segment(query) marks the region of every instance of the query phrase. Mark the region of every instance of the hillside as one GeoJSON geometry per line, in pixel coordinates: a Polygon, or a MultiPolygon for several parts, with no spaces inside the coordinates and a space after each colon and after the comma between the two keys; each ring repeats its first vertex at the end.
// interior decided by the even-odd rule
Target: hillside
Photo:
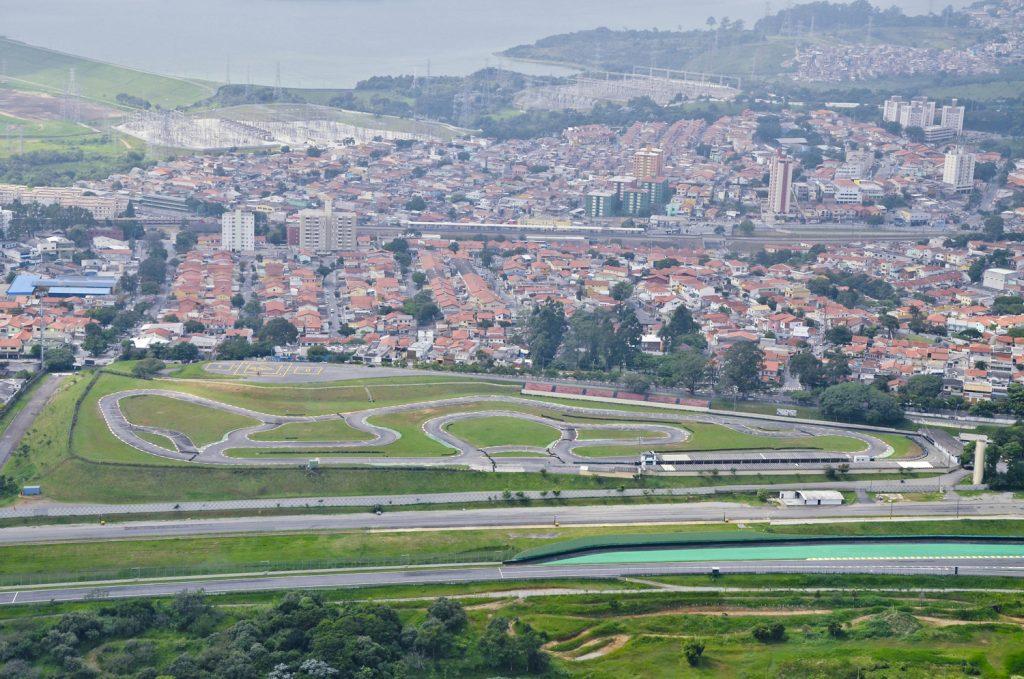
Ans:
{"type": "Polygon", "coordinates": [[[212,94],[215,88],[213,84],[154,74],[59,52],[0,37],[0,59],[6,66],[7,86],[55,93],[64,92],[70,68],[74,68],[80,94],[85,98],[116,105],[118,94],[124,93],[163,107],[172,107],[189,104],[212,94]]]}

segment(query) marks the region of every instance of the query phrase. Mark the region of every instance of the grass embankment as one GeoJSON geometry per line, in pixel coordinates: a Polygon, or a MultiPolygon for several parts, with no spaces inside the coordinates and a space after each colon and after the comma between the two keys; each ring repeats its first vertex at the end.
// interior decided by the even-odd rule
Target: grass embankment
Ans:
{"type": "Polygon", "coordinates": [[[259,421],[251,418],[213,408],[172,398],[149,395],[128,397],[120,402],[121,410],[129,422],[143,426],[164,428],[185,434],[195,444],[200,447],[219,441],[230,432],[237,429],[258,425],[259,421]]]}
{"type": "Polygon", "coordinates": [[[167,575],[172,574],[241,572],[255,570],[289,570],[366,565],[451,563],[512,558],[516,554],[551,555],[573,549],[696,541],[739,541],[762,538],[777,540],[790,536],[869,537],[901,535],[912,536],[938,536],[959,535],[1017,537],[1024,533],[1024,521],[967,520],[944,522],[872,522],[841,524],[814,524],[774,526],[752,523],[741,529],[736,524],[608,527],[550,527],[542,529],[421,530],[404,532],[349,531],[326,533],[180,538],[6,546],[0,548],[0,583],[28,577],[37,582],[54,582],[62,578],[77,579],[167,575]]]}

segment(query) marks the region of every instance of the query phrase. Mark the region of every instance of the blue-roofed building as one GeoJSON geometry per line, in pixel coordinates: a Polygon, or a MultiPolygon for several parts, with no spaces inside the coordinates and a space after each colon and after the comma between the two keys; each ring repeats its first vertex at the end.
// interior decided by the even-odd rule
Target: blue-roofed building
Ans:
{"type": "Polygon", "coordinates": [[[50,296],[80,297],[97,296],[109,296],[117,282],[115,278],[95,276],[74,276],[55,278],[46,278],[33,274],[21,274],[16,276],[8,288],[7,296],[29,296],[41,292],[50,296]]]}

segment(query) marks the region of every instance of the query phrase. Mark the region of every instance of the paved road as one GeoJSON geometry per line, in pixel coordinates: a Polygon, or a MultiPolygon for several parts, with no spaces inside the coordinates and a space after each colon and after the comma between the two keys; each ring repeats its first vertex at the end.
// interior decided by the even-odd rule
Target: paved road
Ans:
{"type": "Polygon", "coordinates": [[[12,420],[0,439],[0,469],[2,469],[13,452],[19,444],[24,435],[66,376],[62,374],[53,374],[42,378],[42,382],[31,395],[25,405],[12,420]]]}
{"type": "Polygon", "coordinates": [[[675,574],[708,574],[713,566],[723,574],[748,573],[766,574],[779,573],[847,574],[851,573],[917,575],[953,575],[955,567],[961,575],[992,575],[1016,577],[1024,576],[1024,559],[943,559],[937,558],[830,561],[743,561],[712,563],[677,563],[630,565],[560,565],[489,566],[331,573],[310,575],[254,576],[221,579],[205,578],[167,583],[146,583],[91,587],[62,587],[0,592],[0,605],[111,598],[170,596],[182,591],[204,590],[209,593],[223,593],[312,588],[339,588],[373,586],[492,581],[508,582],[511,590],[517,582],[558,578],[591,578],[636,577],[675,574]]]}
{"type": "Polygon", "coordinates": [[[349,530],[392,530],[523,527],[534,526],[642,525],[729,521],[803,521],[821,519],[907,518],[1024,517],[1024,500],[969,502],[908,502],[893,504],[805,507],[756,507],[722,502],[601,506],[528,507],[386,512],[380,515],[369,513],[251,517],[161,521],[147,520],[104,525],[97,523],[81,524],[20,526],[0,528],[0,544],[13,544],[184,536],[349,530]]]}
{"type": "MultiPolygon", "coordinates": [[[[197,502],[158,502],[134,504],[68,504],[43,501],[0,508],[0,519],[35,517],[107,517],[140,514],[177,513],[183,516],[192,516],[197,513],[248,510],[252,511],[330,507],[358,507],[451,504],[469,505],[503,499],[501,494],[494,491],[473,491],[386,495],[376,495],[228,500],[197,502]]],[[[731,485],[649,489],[644,488],[612,489],[567,489],[560,492],[560,499],[708,496],[725,493],[743,493],[761,490],[822,489],[855,490],[867,497],[867,493],[944,492],[955,502],[957,497],[951,489],[971,473],[962,469],[947,474],[931,477],[911,477],[901,480],[832,481],[807,483],[772,483],[770,475],[760,483],[743,483],[744,476],[738,474],[731,485]]],[[[526,490],[521,492],[526,500],[552,500],[552,494],[526,490]]],[[[963,498],[965,504],[993,500],[989,498],[963,498]]],[[[1002,497],[1013,499],[1009,494],[1002,497]]]]}
{"type": "MultiPolygon", "coordinates": [[[[621,438],[579,440],[577,428],[581,426],[527,413],[485,408],[491,404],[508,404],[548,410],[577,417],[625,418],[619,409],[549,403],[505,395],[478,395],[378,407],[350,413],[309,416],[279,415],[265,413],[181,392],[163,389],[133,389],[103,396],[99,401],[100,411],[113,434],[126,444],[158,457],[223,465],[264,466],[293,466],[302,463],[301,456],[232,457],[227,454],[231,449],[295,450],[324,451],[320,456],[322,464],[364,464],[378,466],[461,466],[489,472],[501,466],[521,471],[546,469],[563,473],[578,473],[586,465],[618,465],[625,473],[635,470],[635,456],[592,458],[578,455],[575,451],[580,446],[623,445],[621,438]],[[163,396],[247,417],[260,423],[229,432],[223,439],[199,448],[181,432],[131,424],[120,409],[121,400],[138,396],[163,396]],[[446,425],[458,420],[493,416],[512,417],[545,424],[559,431],[560,437],[548,450],[550,455],[539,458],[497,458],[446,431],[446,425]],[[480,406],[473,412],[444,415],[428,420],[423,426],[424,434],[453,450],[453,455],[433,457],[397,457],[360,453],[396,442],[401,435],[396,431],[370,422],[370,418],[462,405],[480,406]],[[273,441],[253,440],[250,435],[271,430],[285,423],[343,421],[349,426],[368,435],[365,441],[273,441]],[[139,432],[159,433],[171,439],[177,448],[172,451],[141,438],[139,432]],[[347,455],[331,455],[347,449],[354,451],[347,455]]],[[[590,429],[614,431],[636,431],[643,445],[683,442],[689,432],[660,422],[682,423],[686,421],[714,423],[744,434],[781,438],[840,434],[864,441],[865,452],[878,459],[874,462],[856,463],[852,454],[833,454],[854,469],[900,469],[903,461],[884,459],[893,448],[870,433],[838,425],[800,421],[775,422],[767,429],[761,419],[698,413],[654,412],[633,415],[635,423],[597,423],[582,425],[590,429]]],[[[771,460],[788,451],[747,449],[737,453],[758,462],[743,465],[745,469],[778,469],[780,464],[771,460]]],[[[688,465],[722,466],[714,461],[724,453],[687,453],[688,465]]],[[[940,467],[945,463],[939,450],[926,444],[927,456],[918,462],[927,467],[940,467]]],[[[793,450],[787,453],[800,459],[820,456],[820,451],[793,450]]]]}

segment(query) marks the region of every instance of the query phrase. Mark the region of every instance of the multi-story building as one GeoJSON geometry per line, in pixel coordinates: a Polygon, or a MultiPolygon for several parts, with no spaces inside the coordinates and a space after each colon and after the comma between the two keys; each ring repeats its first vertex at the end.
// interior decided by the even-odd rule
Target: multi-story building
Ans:
{"type": "Polygon", "coordinates": [[[943,174],[943,183],[952,187],[958,192],[970,192],[973,188],[973,181],[976,158],[974,154],[966,151],[960,146],[946,153],[943,174]]]}
{"type": "Polygon", "coordinates": [[[943,105],[940,112],[940,126],[944,128],[953,130],[956,135],[960,135],[963,130],[965,107],[957,104],[957,99],[953,98],[950,105],[943,105]]]}
{"type": "Polygon", "coordinates": [[[251,212],[247,212],[240,209],[232,211],[225,212],[222,216],[221,233],[221,250],[236,252],[255,252],[255,215],[251,212]]]}
{"type": "Polygon", "coordinates": [[[778,155],[771,160],[768,199],[768,214],[775,216],[784,216],[790,214],[791,206],[793,163],[793,159],[784,155],[778,155]]]}
{"type": "Polygon", "coordinates": [[[592,191],[586,195],[586,213],[588,217],[597,218],[615,216],[618,211],[618,197],[616,191],[592,191]]]}
{"type": "Polygon", "coordinates": [[[901,103],[899,110],[899,122],[902,128],[924,128],[934,124],[935,112],[935,102],[926,99],[922,97],[917,97],[908,102],[901,103]]]}
{"type": "Polygon", "coordinates": [[[331,200],[327,198],[323,210],[307,209],[299,212],[299,246],[310,249],[317,253],[327,253],[339,250],[350,250],[356,248],[356,214],[351,212],[334,212],[331,200]]]}
{"type": "Polygon", "coordinates": [[[663,176],[664,170],[664,152],[661,148],[646,147],[634,153],[633,160],[633,173],[636,178],[642,181],[647,180],[655,180],[663,176]]]}

